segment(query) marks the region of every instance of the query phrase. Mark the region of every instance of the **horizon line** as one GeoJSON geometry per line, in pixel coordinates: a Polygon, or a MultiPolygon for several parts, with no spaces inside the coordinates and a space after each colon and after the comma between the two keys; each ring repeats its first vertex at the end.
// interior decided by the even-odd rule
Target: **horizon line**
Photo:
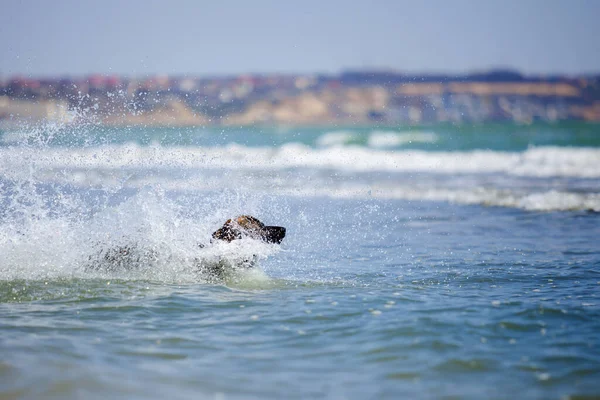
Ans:
{"type": "Polygon", "coordinates": [[[4,74],[0,69],[0,80],[23,78],[39,79],[48,78],[77,78],[94,76],[135,78],[146,77],[174,77],[197,78],[222,78],[246,76],[338,76],[349,73],[376,74],[392,74],[402,76],[421,76],[430,77],[434,76],[455,77],[464,77],[496,73],[513,73],[525,77],[561,77],[565,78],[572,77],[588,77],[600,75],[600,69],[593,71],[583,71],[578,73],[558,72],[524,72],[517,68],[506,66],[472,69],[459,72],[455,71],[433,70],[414,71],[403,70],[390,67],[351,67],[332,72],[315,71],[311,72],[277,71],[228,72],[224,73],[171,72],[135,73],[102,72],[96,71],[83,73],[63,72],[59,73],[37,74],[18,73],[4,74]]]}

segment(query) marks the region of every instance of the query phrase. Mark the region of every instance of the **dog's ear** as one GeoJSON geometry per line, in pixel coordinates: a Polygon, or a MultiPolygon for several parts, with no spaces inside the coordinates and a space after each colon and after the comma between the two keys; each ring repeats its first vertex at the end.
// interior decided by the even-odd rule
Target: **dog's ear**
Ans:
{"type": "Polygon", "coordinates": [[[229,242],[233,240],[241,238],[241,232],[237,229],[232,226],[232,219],[227,220],[223,226],[212,234],[212,238],[222,240],[229,242]]]}

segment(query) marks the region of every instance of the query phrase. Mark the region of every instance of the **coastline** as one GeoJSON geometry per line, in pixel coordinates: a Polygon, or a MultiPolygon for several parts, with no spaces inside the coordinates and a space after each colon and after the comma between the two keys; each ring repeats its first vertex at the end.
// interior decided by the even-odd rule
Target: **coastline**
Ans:
{"type": "Polygon", "coordinates": [[[458,77],[431,76],[411,77],[400,74],[357,73],[334,76],[247,76],[201,79],[168,77],[143,79],[95,76],[79,79],[15,79],[0,83],[0,121],[18,119],[35,121],[66,122],[77,119],[89,119],[113,126],[141,125],[148,126],[216,126],[293,125],[392,124],[415,125],[426,123],[470,123],[508,121],[527,124],[537,121],[587,120],[600,122],[600,76],[562,77],[528,77],[517,74],[490,74],[458,77]]]}

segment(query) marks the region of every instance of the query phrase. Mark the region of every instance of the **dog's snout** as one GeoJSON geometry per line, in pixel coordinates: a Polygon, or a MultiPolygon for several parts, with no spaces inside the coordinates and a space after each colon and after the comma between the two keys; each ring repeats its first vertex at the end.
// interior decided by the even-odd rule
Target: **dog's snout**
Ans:
{"type": "Polygon", "coordinates": [[[286,234],[286,228],[278,226],[266,226],[265,229],[265,240],[270,243],[273,243],[280,244],[284,238],[286,234]]]}

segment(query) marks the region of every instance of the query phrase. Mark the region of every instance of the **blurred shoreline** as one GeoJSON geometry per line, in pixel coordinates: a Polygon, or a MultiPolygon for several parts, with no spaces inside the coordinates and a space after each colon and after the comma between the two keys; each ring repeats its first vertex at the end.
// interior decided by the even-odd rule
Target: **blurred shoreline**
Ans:
{"type": "Polygon", "coordinates": [[[531,77],[507,69],[460,76],[432,75],[412,75],[383,71],[346,72],[336,75],[248,75],[208,78],[158,76],[137,78],[96,75],[79,78],[51,78],[37,79],[16,77],[0,82],[0,126],[8,126],[25,122],[53,122],[68,123],[80,120],[110,126],[232,126],[273,125],[296,126],[383,125],[417,125],[433,123],[466,123],[510,121],[525,124],[538,121],[551,122],[570,120],[600,121],[600,75],[531,77]]]}

